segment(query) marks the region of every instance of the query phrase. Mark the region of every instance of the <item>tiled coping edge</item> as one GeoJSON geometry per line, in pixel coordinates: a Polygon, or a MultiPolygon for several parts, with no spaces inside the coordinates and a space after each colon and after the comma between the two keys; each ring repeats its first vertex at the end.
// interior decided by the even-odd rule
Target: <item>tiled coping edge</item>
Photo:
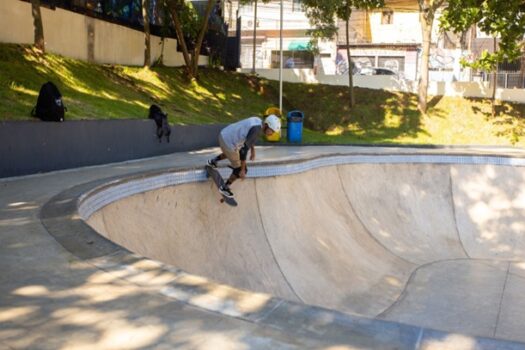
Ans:
{"type": "MultiPolygon", "coordinates": [[[[249,168],[248,177],[255,178],[278,176],[296,174],[323,167],[348,164],[404,164],[408,163],[437,164],[497,165],[504,166],[525,166],[525,159],[498,156],[464,155],[440,155],[418,154],[390,155],[339,155],[323,156],[312,159],[287,163],[273,163],[266,165],[257,165],[249,168]]],[[[204,169],[189,169],[158,174],[105,185],[104,188],[98,188],[83,195],[79,201],[78,210],[81,217],[86,220],[94,213],[109,204],[129,196],[169,186],[206,181],[206,174],[204,169]]],[[[221,175],[226,178],[231,171],[227,168],[220,168],[221,175]]]]}

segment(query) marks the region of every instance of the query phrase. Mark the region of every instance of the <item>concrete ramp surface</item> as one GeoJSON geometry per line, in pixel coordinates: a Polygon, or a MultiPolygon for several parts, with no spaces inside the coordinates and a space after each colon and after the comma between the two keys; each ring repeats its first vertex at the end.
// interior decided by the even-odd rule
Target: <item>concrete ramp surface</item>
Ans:
{"type": "Polygon", "coordinates": [[[194,182],[160,188],[128,196],[104,206],[92,214],[87,221],[96,231],[131,251],[238,288],[267,293],[289,300],[364,316],[471,335],[525,341],[523,326],[525,319],[525,198],[525,168],[488,164],[386,163],[372,164],[342,164],[319,167],[292,175],[257,177],[235,183],[233,187],[239,205],[236,209],[219,203],[219,196],[212,182],[194,182]]]}

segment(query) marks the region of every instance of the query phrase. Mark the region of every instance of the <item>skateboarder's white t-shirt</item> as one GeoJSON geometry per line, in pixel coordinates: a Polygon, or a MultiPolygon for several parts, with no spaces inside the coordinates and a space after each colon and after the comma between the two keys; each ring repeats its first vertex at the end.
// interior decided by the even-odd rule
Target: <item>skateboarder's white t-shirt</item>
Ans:
{"type": "Polygon", "coordinates": [[[227,147],[234,151],[238,151],[241,147],[242,148],[246,140],[246,138],[251,128],[255,126],[259,126],[262,127],[262,120],[258,117],[254,116],[229,125],[221,130],[221,136],[225,143],[227,147]]]}

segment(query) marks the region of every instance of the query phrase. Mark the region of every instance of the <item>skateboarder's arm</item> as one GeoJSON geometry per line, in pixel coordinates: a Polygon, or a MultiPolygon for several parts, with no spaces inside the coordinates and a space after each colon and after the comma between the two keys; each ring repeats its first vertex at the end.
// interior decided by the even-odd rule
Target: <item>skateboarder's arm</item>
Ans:
{"type": "Polygon", "coordinates": [[[240,150],[240,156],[241,162],[246,160],[248,151],[249,149],[252,153],[252,157],[250,158],[254,158],[255,153],[254,152],[254,147],[259,135],[262,131],[262,127],[260,126],[253,126],[249,131],[246,138],[245,142],[243,146],[240,150]]]}
{"type": "Polygon", "coordinates": [[[241,161],[241,170],[239,174],[239,177],[242,179],[244,179],[246,175],[246,161],[244,160],[245,161],[241,161]]]}
{"type": "Polygon", "coordinates": [[[249,149],[251,153],[250,160],[255,160],[255,144],[258,138],[262,131],[262,126],[253,126],[249,131],[244,144],[240,150],[241,170],[239,174],[240,178],[244,178],[246,174],[246,160],[248,151],[249,149]]]}

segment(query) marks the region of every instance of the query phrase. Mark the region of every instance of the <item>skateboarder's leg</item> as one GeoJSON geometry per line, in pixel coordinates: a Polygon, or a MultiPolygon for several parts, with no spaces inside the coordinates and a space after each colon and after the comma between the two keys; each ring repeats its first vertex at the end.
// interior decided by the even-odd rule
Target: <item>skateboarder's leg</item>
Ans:
{"type": "Polygon", "coordinates": [[[218,162],[227,158],[225,154],[223,153],[221,153],[221,154],[212,159],[208,160],[207,164],[215,168],[217,167],[217,164],[218,162]]]}
{"type": "Polygon", "coordinates": [[[239,178],[237,175],[232,172],[232,173],[226,182],[226,185],[229,186],[239,178]]]}
{"type": "Polygon", "coordinates": [[[238,175],[241,168],[241,164],[240,155],[238,151],[233,149],[228,148],[224,141],[220,136],[219,139],[219,144],[222,150],[222,155],[229,160],[233,169],[240,169],[238,170],[234,170],[229,178],[226,182],[226,187],[229,187],[239,177],[238,175]]]}
{"type": "Polygon", "coordinates": [[[208,165],[215,167],[217,167],[217,163],[222,160],[228,158],[228,154],[230,151],[226,145],[221,135],[219,135],[219,145],[221,149],[222,153],[214,158],[210,160],[208,160],[208,165]]]}
{"type": "MultiPolygon", "coordinates": [[[[226,182],[225,183],[223,187],[222,185],[219,189],[220,192],[229,197],[233,197],[233,193],[230,188],[230,187],[239,177],[237,174],[236,170],[233,170],[232,173],[226,182]]],[[[240,170],[241,168],[239,167],[238,169],[240,170]]]]}
{"type": "MultiPolygon", "coordinates": [[[[241,166],[239,166],[235,168],[232,166],[233,169],[231,174],[229,178],[226,183],[228,186],[230,185],[238,179],[240,178],[240,173],[242,169],[241,166]]],[[[247,168],[246,171],[247,173],[247,168]]]]}
{"type": "Polygon", "coordinates": [[[239,174],[241,169],[240,163],[240,159],[229,159],[232,165],[232,169],[235,165],[239,165],[238,167],[233,169],[232,173],[228,179],[225,183],[224,187],[219,189],[221,192],[228,193],[232,196],[234,195],[231,191],[230,186],[239,178],[239,174]]]}

